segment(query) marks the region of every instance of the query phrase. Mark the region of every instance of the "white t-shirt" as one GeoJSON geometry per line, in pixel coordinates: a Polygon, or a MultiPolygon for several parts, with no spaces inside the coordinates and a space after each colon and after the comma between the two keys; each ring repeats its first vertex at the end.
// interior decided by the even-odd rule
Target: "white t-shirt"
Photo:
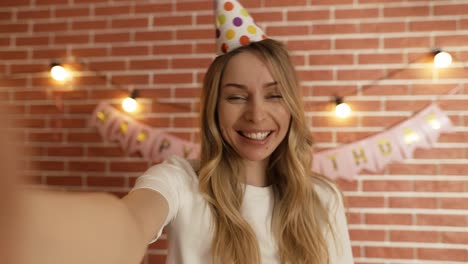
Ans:
{"type": "MultiPolygon", "coordinates": [[[[132,191],[141,188],[151,189],[160,193],[169,203],[169,212],[164,225],[166,229],[169,243],[167,260],[167,264],[204,264],[211,263],[211,247],[213,232],[210,208],[198,190],[198,178],[193,168],[198,166],[196,162],[188,161],[182,158],[174,156],[160,164],[153,166],[138,178],[132,191]]],[[[273,205],[273,192],[271,187],[258,187],[246,185],[245,193],[241,213],[254,231],[259,244],[262,263],[267,264],[279,264],[279,259],[274,237],[270,229],[273,205]]],[[[336,222],[336,240],[340,245],[341,249],[337,250],[334,245],[334,238],[327,232],[326,238],[328,243],[331,260],[330,264],[352,264],[353,260],[344,210],[341,201],[338,204],[329,191],[328,192],[323,188],[317,188],[317,192],[330,211],[331,220],[336,222]]],[[[156,241],[161,234],[162,230],[152,242],[156,241]]]]}

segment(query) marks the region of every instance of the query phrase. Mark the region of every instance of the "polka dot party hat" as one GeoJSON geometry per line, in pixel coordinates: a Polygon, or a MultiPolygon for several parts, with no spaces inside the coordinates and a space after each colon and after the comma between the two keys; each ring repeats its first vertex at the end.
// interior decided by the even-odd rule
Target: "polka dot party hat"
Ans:
{"type": "Polygon", "coordinates": [[[251,42],[255,42],[267,38],[264,32],[256,24],[245,8],[236,0],[215,0],[215,16],[216,34],[217,54],[220,55],[224,54],[232,50],[242,46],[247,45],[251,42]]]}

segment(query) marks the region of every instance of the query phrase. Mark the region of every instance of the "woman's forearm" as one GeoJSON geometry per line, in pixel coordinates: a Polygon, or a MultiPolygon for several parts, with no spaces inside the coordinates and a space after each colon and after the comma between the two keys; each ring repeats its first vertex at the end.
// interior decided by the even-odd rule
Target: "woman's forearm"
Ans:
{"type": "Polygon", "coordinates": [[[125,204],[119,199],[111,194],[101,193],[75,193],[45,190],[28,190],[23,192],[22,199],[21,221],[19,223],[21,258],[21,264],[64,264],[92,263],[107,264],[125,264],[140,263],[146,250],[146,243],[139,226],[125,204]]]}

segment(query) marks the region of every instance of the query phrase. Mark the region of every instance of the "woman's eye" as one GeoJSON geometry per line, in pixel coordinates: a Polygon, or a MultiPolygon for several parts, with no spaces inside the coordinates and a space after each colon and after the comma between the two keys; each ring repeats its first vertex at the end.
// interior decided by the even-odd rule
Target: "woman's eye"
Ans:
{"type": "Polygon", "coordinates": [[[283,98],[282,95],[278,94],[274,94],[276,95],[271,95],[267,97],[270,99],[282,99],[283,98]]]}
{"type": "Polygon", "coordinates": [[[246,100],[246,98],[241,96],[229,96],[228,95],[227,100],[232,101],[237,101],[246,100]]]}

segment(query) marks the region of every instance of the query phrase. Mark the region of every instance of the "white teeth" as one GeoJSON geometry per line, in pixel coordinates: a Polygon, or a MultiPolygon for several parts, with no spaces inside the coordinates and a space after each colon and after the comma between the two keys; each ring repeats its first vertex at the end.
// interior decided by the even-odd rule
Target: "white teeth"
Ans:
{"type": "Polygon", "coordinates": [[[243,133],[243,135],[251,139],[259,140],[263,140],[264,139],[268,136],[270,132],[262,132],[264,133],[259,132],[257,133],[243,133]]]}

